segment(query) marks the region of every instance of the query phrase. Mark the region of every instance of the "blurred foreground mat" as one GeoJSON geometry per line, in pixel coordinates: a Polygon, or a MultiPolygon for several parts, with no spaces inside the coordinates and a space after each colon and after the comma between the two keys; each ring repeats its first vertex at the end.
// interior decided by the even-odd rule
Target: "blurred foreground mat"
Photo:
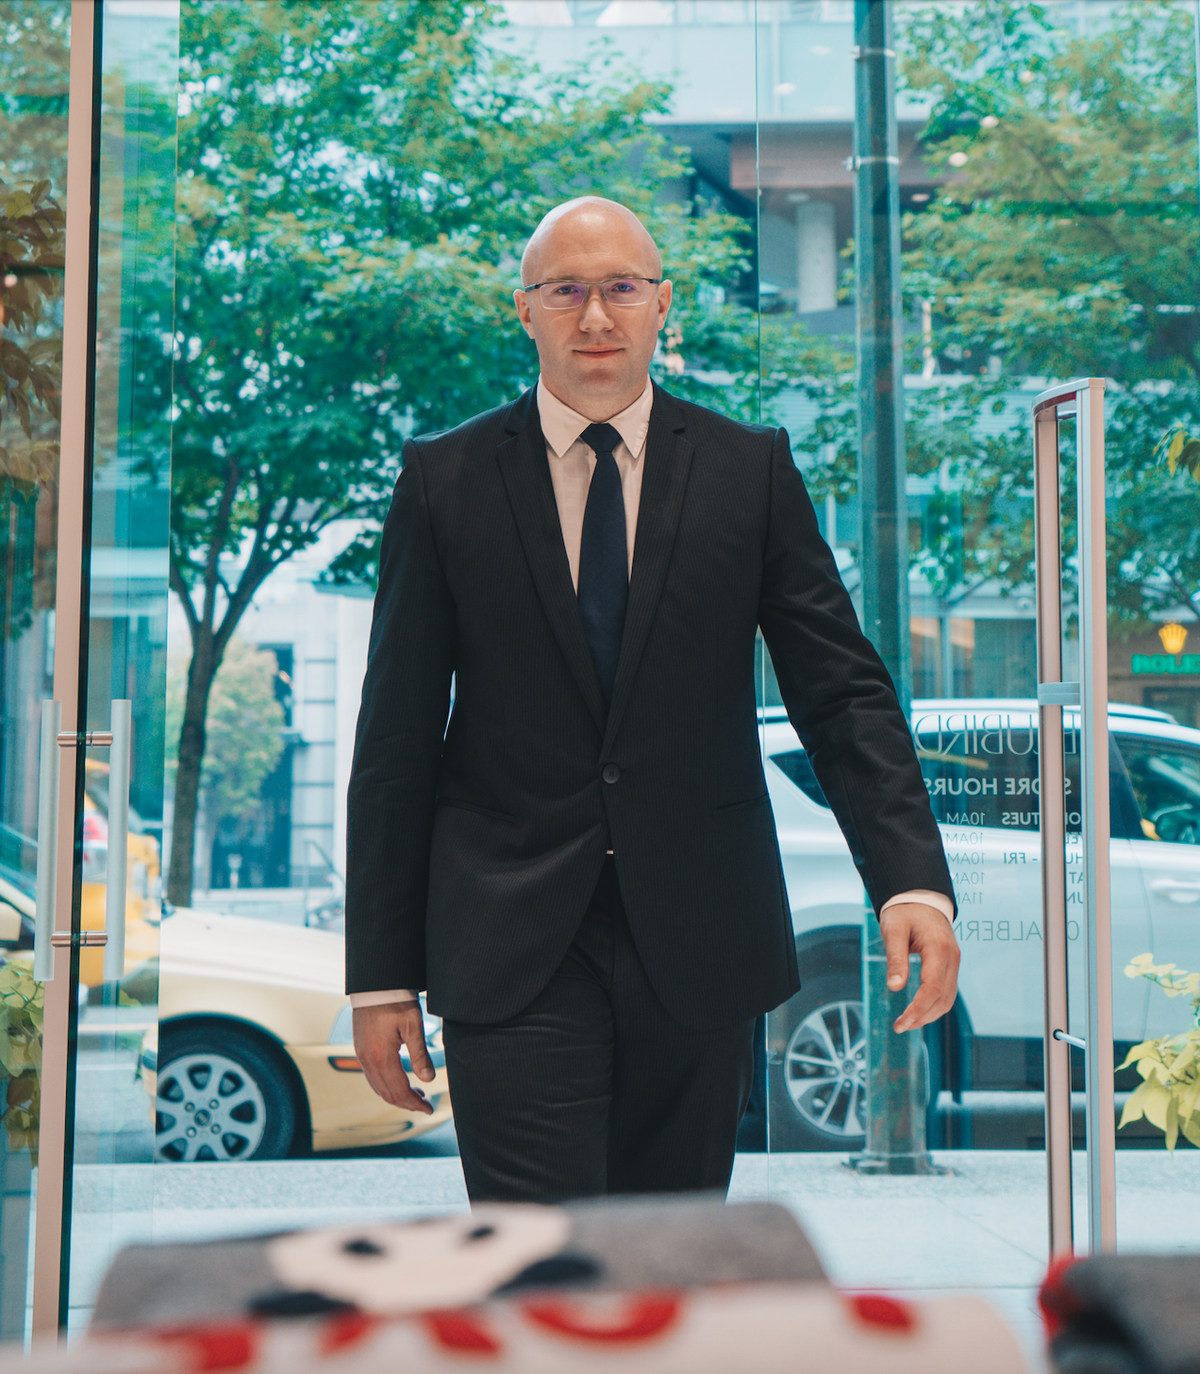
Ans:
{"type": "Polygon", "coordinates": [[[531,1290],[588,1291],[679,1289],[749,1281],[825,1281],[825,1272],[792,1213],[773,1203],[726,1204],[710,1197],[583,1202],[564,1207],[498,1204],[455,1215],[199,1243],[131,1246],[118,1254],[99,1290],[91,1330],[247,1316],[288,1317],[354,1311],[377,1316],[455,1307],[531,1290]]]}
{"type": "Polygon", "coordinates": [[[36,1351],[27,1363],[18,1350],[0,1361],[0,1374],[195,1374],[199,1371],[242,1371],[251,1374],[413,1374],[473,1369],[524,1374],[569,1374],[619,1369],[623,1374],[798,1373],[869,1374],[1029,1374],[1014,1337],[994,1310],[978,1298],[960,1297],[908,1304],[878,1295],[842,1296],[823,1283],[748,1283],[710,1289],[613,1294],[541,1294],[385,1320],[354,1313],[313,1319],[260,1321],[93,1336],[69,1348],[36,1351]]]}
{"type": "Polygon", "coordinates": [[[715,1197],[610,1199],[561,1207],[490,1205],[457,1215],[188,1244],[130,1247],[117,1256],[102,1286],[87,1339],[68,1348],[36,1348],[28,1364],[19,1351],[0,1356],[0,1374],[234,1374],[419,1374],[471,1369],[524,1374],[597,1374],[610,1368],[629,1374],[795,1374],[799,1371],[879,1374],[1029,1374],[1016,1340],[999,1315],[980,1299],[962,1297],[907,1303],[882,1295],[837,1293],[791,1212],[772,1203],[726,1204],[715,1197]]]}

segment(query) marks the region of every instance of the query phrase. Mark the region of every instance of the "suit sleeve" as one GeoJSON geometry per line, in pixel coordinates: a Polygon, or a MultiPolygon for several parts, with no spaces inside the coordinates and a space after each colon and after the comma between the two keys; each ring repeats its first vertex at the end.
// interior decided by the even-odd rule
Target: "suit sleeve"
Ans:
{"type": "Polygon", "coordinates": [[[347,993],[425,987],[425,924],[430,848],[438,777],[455,657],[455,609],[435,547],[418,445],[410,440],[382,534],[379,577],[348,795],[345,938],[347,993]]]}
{"type": "Polygon", "coordinates": [[[887,669],[861,629],[830,550],[821,537],[812,504],[792,458],[786,430],[778,430],[772,447],[769,506],[759,617],[787,711],[848,844],[876,914],[895,894],[923,888],[955,899],[940,834],[934,820],[910,732],[887,669]]]}

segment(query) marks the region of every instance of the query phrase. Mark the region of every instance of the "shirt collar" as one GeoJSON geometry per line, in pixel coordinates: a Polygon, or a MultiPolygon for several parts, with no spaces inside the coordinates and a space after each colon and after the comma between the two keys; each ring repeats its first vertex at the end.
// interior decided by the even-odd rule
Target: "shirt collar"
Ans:
{"type": "MultiPolygon", "coordinates": [[[[562,457],[592,422],[555,396],[539,377],[537,389],[537,403],[544,437],[557,457],[562,457]]],[[[629,453],[636,460],[642,451],[648,429],[653,399],[653,386],[648,376],[643,392],[632,404],[606,422],[616,429],[629,453]]]]}

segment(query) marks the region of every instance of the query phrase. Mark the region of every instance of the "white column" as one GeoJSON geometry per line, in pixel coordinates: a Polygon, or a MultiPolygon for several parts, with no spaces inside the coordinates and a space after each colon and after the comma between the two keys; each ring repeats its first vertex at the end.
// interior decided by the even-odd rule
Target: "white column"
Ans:
{"type": "Polygon", "coordinates": [[[797,205],[797,248],[798,310],[800,314],[836,308],[837,252],[834,206],[827,201],[805,200],[797,205]]]}

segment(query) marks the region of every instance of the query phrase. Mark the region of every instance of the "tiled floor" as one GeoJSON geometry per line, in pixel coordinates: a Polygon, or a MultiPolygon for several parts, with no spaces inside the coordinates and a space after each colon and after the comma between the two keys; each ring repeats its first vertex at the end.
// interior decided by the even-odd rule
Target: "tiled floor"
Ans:
{"type": "MultiPolygon", "coordinates": [[[[1045,1165],[1036,1152],[939,1152],[946,1174],[921,1178],[864,1177],[845,1167],[841,1154],[739,1155],[730,1199],[771,1198],[792,1209],[813,1240],[834,1281],[849,1288],[903,1290],[916,1296],[968,1291],[982,1295],[1001,1309],[1020,1335],[1036,1369],[1040,1360],[1040,1329],[1034,1297],[1046,1263],[1045,1165]]],[[[278,1163],[84,1166],[77,1170],[72,1276],[73,1325],[82,1324],[108,1258],[118,1246],[133,1240],[202,1238],[353,1221],[367,1216],[424,1214],[466,1207],[466,1197],[456,1156],[398,1159],[307,1160],[278,1163]]],[[[1164,1152],[1125,1151],[1117,1154],[1119,1246],[1125,1251],[1195,1250],[1200,1243],[1200,1152],[1188,1151],[1169,1158],[1164,1152]]],[[[1084,1196],[1076,1195],[1076,1219],[1084,1216],[1084,1196]]],[[[1075,1178],[1082,1184],[1083,1159],[1078,1157],[1075,1178]]]]}

